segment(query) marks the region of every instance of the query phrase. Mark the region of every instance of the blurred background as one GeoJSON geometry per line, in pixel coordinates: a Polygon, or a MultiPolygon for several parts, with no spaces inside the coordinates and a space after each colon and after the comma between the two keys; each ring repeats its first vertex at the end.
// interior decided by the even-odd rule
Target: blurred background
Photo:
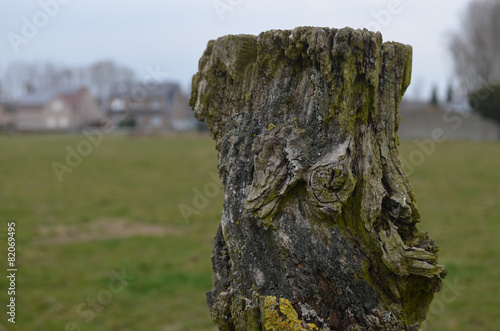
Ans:
{"type": "MultiPolygon", "coordinates": [[[[0,264],[7,269],[7,223],[16,222],[16,324],[8,322],[7,308],[0,319],[0,330],[214,330],[205,303],[205,292],[211,289],[211,247],[218,225],[223,198],[216,169],[218,157],[205,125],[195,119],[188,104],[190,81],[208,41],[227,34],[256,34],[271,29],[291,29],[298,26],[349,27],[380,31],[385,40],[413,45],[413,79],[401,104],[400,157],[414,187],[422,217],[421,230],[428,231],[441,248],[440,260],[449,270],[443,293],[436,295],[423,330],[497,330],[500,319],[500,148],[500,0],[413,1],[409,0],[355,0],[347,2],[320,0],[253,0],[125,1],[66,0],[0,1],[0,195],[0,248],[5,257],[0,264]]],[[[8,303],[8,278],[0,277],[0,302],[8,303]]]]}

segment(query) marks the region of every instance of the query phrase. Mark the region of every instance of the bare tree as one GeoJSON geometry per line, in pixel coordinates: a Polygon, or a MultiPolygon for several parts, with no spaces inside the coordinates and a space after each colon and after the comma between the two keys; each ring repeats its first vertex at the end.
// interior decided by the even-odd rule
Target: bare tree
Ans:
{"type": "Polygon", "coordinates": [[[474,0],[469,4],[462,19],[461,29],[452,35],[450,46],[451,53],[454,59],[455,71],[459,79],[462,91],[468,98],[470,106],[484,117],[494,120],[498,126],[498,133],[500,138],[500,40],[500,0],[474,0]]]}
{"type": "Polygon", "coordinates": [[[23,62],[14,62],[7,67],[3,76],[3,80],[4,92],[10,95],[15,98],[23,95],[27,93],[28,86],[32,85],[33,80],[35,76],[35,66],[31,64],[23,62]]]}
{"type": "Polygon", "coordinates": [[[88,86],[97,98],[101,100],[106,98],[110,88],[114,84],[121,82],[131,82],[134,78],[134,73],[130,68],[118,65],[110,60],[104,60],[87,66],[79,67],[67,67],[51,62],[15,62],[8,66],[2,78],[2,83],[4,91],[15,98],[20,98],[30,91],[55,88],[70,87],[88,86]]]}
{"type": "Polygon", "coordinates": [[[73,86],[72,78],[74,75],[72,69],[63,67],[59,65],[49,62],[36,62],[32,63],[24,62],[16,62],[7,67],[7,68],[3,78],[4,87],[7,92],[15,97],[21,97],[25,94],[31,91],[69,86],[73,86]]]}
{"type": "Polygon", "coordinates": [[[460,82],[460,86],[464,92],[470,94],[476,90],[495,83],[500,84],[500,38],[500,1],[496,0],[474,0],[469,5],[464,13],[462,20],[461,28],[452,35],[450,46],[450,50],[454,61],[455,70],[460,82]]]}
{"type": "Polygon", "coordinates": [[[88,72],[89,72],[90,82],[94,93],[100,101],[104,101],[108,95],[111,87],[115,84],[123,82],[131,82],[134,78],[134,72],[129,68],[115,64],[112,60],[105,60],[94,63],[90,66],[88,72]]]}

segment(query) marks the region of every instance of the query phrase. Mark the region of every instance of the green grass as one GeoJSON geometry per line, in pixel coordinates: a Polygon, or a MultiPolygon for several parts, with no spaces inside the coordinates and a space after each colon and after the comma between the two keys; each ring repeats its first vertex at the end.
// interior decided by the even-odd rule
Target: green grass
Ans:
{"type": "MultiPolygon", "coordinates": [[[[51,166],[53,162],[65,163],[67,145],[74,149],[85,138],[80,136],[25,136],[0,137],[0,220],[0,255],[6,255],[6,240],[7,221],[16,220],[17,258],[16,326],[7,323],[4,307],[0,323],[8,330],[62,330],[73,321],[83,330],[114,330],[118,331],[147,330],[215,330],[211,323],[205,301],[205,292],[211,289],[211,248],[220,217],[223,193],[207,199],[209,204],[187,221],[178,210],[181,203],[193,207],[194,189],[202,191],[214,183],[209,173],[216,172],[217,156],[211,138],[198,136],[162,137],[107,137],[70,173],[63,174],[63,181],[59,182],[51,166]],[[110,285],[113,269],[134,277],[112,294],[110,285]],[[86,299],[98,296],[106,303],[92,308],[86,304],[86,299]]],[[[410,175],[422,216],[421,229],[429,232],[441,248],[439,260],[449,268],[448,280],[463,286],[457,295],[447,290],[444,297],[438,296],[429,316],[428,330],[497,330],[500,286],[500,145],[496,143],[449,142],[441,145],[410,175]]],[[[0,276],[0,303],[7,303],[7,279],[0,276]]],[[[401,152],[406,159],[417,147],[411,143],[402,143],[401,152]]],[[[7,267],[5,256],[0,264],[4,271],[7,267]]]]}
{"type": "MultiPolygon", "coordinates": [[[[500,144],[496,142],[448,142],[436,146],[436,151],[425,159],[423,164],[416,167],[410,179],[417,197],[417,204],[422,215],[421,230],[427,231],[440,247],[440,263],[445,264],[449,272],[446,281],[460,285],[456,295],[448,290],[441,295],[437,295],[428,317],[428,330],[497,330],[500,322],[500,238],[500,144]]],[[[409,161],[411,153],[420,149],[413,143],[403,143],[399,153],[409,161]]]]}
{"type": "MultiPolygon", "coordinates": [[[[213,330],[205,301],[205,292],[211,288],[211,253],[212,241],[217,229],[223,197],[222,191],[197,215],[185,221],[179,211],[179,204],[193,205],[194,189],[204,190],[205,186],[213,182],[209,174],[216,171],[217,160],[213,142],[207,137],[151,138],[107,137],[70,173],[63,174],[63,181],[59,182],[51,166],[52,162],[65,163],[66,145],[75,149],[83,136],[19,136],[0,138],[0,172],[2,184],[0,195],[1,239],[5,239],[7,221],[15,220],[17,224],[18,261],[17,298],[18,309],[16,326],[7,325],[4,312],[0,323],[12,330],[64,330],[67,323],[75,322],[84,330],[213,330]],[[113,294],[112,302],[99,311],[86,305],[76,308],[90,297],[106,294],[109,289],[110,272],[123,269],[135,278],[119,293],[113,294]],[[114,233],[114,229],[93,228],[100,218],[140,230],[149,226],[165,230],[162,236],[151,235],[123,236],[114,233]],[[78,232],[88,233],[87,237],[80,238],[78,232]],[[93,310],[95,315],[89,324],[84,321],[90,319],[93,310]]],[[[6,288],[6,277],[0,277],[0,289],[6,288]]],[[[6,302],[7,294],[1,289],[0,301],[6,302]]],[[[1,240],[1,251],[6,252],[5,240],[1,240]]],[[[6,259],[2,259],[1,267],[5,267],[6,259]]],[[[105,295],[102,302],[107,303],[105,295]]]]}

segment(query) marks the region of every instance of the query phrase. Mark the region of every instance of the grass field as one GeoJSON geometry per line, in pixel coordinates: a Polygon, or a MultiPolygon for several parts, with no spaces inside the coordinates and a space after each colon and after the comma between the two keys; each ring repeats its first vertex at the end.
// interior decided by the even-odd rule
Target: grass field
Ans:
{"type": "MultiPolygon", "coordinates": [[[[1,180],[0,203],[0,251],[3,273],[7,268],[7,223],[15,220],[17,249],[16,324],[8,323],[6,312],[8,280],[5,276],[0,277],[0,301],[3,307],[0,317],[0,330],[89,330],[141,331],[146,330],[215,330],[210,320],[205,302],[205,292],[211,288],[211,246],[219,221],[224,194],[215,192],[211,173],[215,172],[217,160],[213,142],[207,137],[194,136],[168,137],[107,137],[82,158],[81,163],[63,174],[60,182],[52,167],[53,162],[66,163],[67,148],[85,151],[82,136],[15,136],[0,138],[0,172],[1,180]],[[181,204],[195,209],[189,219],[185,219],[179,210],[181,204]]],[[[449,142],[437,146],[436,151],[419,166],[415,166],[411,179],[422,215],[421,229],[429,232],[441,248],[440,260],[449,269],[447,292],[437,297],[431,309],[426,330],[498,330],[500,300],[500,143],[483,143],[449,142]]],[[[408,158],[418,148],[412,143],[402,143],[401,155],[408,158]]]]}

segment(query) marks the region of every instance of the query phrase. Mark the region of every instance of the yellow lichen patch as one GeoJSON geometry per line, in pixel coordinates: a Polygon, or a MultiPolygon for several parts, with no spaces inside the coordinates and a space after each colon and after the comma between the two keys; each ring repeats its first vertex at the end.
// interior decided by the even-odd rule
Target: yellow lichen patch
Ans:
{"type": "Polygon", "coordinates": [[[312,323],[309,323],[307,324],[308,330],[312,331],[310,330],[319,330],[317,326],[316,325],[312,323]]]}
{"type": "Polygon", "coordinates": [[[280,304],[280,309],[281,313],[285,315],[289,320],[294,320],[298,321],[298,315],[289,301],[281,297],[279,302],[280,304]]]}
{"type": "Polygon", "coordinates": [[[307,323],[307,330],[312,331],[317,331],[320,329],[313,323],[307,323]]]}
{"type": "Polygon", "coordinates": [[[308,324],[308,329],[307,330],[302,327],[297,313],[289,301],[283,298],[279,298],[279,305],[276,297],[272,296],[266,296],[264,299],[264,308],[263,329],[267,331],[297,331],[318,330],[315,324],[308,324]]]}
{"type": "Polygon", "coordinates": [[[272,123],[271,122],[268,126],[268,131],[270,131],[274,129],[275,127],[276,126],[272,123]]]}

